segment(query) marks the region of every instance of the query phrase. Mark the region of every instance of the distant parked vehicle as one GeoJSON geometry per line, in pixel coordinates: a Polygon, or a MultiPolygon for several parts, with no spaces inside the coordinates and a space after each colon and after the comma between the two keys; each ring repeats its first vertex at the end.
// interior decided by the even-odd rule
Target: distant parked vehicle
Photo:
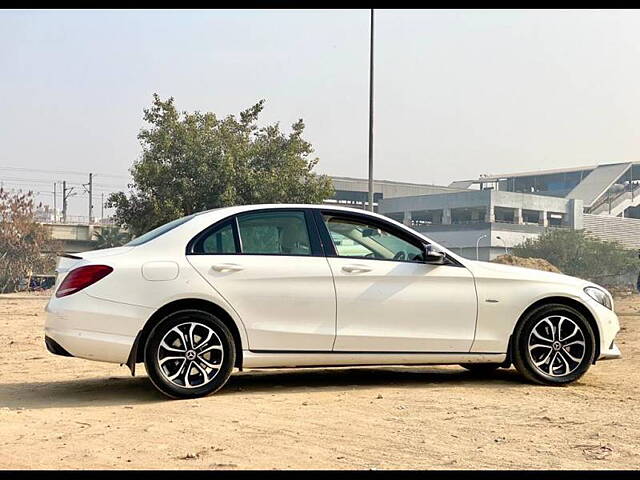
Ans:
{"type": "Polygon", "coordinates": [[[20,291],[40,291],[47,290],[54,287],[56,279],[56,275],[46,274],[32,274],[21,279],[18,283],[17,290],[20,291]]]}
{"type": "Polygon", "coordinates": [[[29,279],[29,285],[28,290],[35,291],[47,290],[51,288],[55,285],[56,275],[46,274],[34,274],[29,279]]]}
{"type": "Polygon", "coordinates": [[[611,295],[599,285],[564,275],[464,259],[404,225],[380,215],[352,209],[319,205],[258,205],[216,209],[178,219],[141,236],[122,247],[62,256],[59,262],[56,289],[46,308],[45,342],[51,353],[129,365],[133,375],[136,363],[144,362],[151,382],[163,393],[172,398],[199,397],[222,388],[234,368],[381,365],[460,364],[472,371],[489,371],[513,364],[527,380],[548,385],[563,385],[579,379],[596,360],[621,356],[614,342],[619,326],[611,295]]]}

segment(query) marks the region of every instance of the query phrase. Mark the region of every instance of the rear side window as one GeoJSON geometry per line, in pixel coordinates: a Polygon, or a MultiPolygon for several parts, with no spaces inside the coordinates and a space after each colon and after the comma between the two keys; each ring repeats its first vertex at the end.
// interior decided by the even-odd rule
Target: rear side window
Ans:
{"type": "Polygon", "coordinates": [[[209,254],[233,254],[237,253],[232,223],[231,222],[227,222],[207,234],[199,240],[195,246],[194,251],[198,253],[209,254]]]}
{"type": "Polygon", "coordinates": [[[136,246],[141,245],[150,241],[185,223],[193,218],[196,214],[191,215],[174,220],[148,232],[134,239],[126,244],[125,246],[136,246]]]}
{"type": "Polygon", "coordinates": [[[282,212],[264,212],[239,215],[237,219],[243,254],[292,255],[312,255],[309,233],[304,212],[300,211],[284,211],[282,212]]]}

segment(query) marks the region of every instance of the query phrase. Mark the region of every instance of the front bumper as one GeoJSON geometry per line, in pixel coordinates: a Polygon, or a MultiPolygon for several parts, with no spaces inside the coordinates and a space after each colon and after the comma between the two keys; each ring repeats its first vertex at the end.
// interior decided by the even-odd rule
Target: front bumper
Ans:
{"type": "Polygon", "coordinates": [[[618,347],[615,343],[612,343],[609,349],[602,351],[598,359],[599,361],[602,360],[607,360],[623,358],[621,352],[618,347]]]}
{"type": "Polygon", "coordinates": [[[622,356],[620,351],[614,342],[616,336],[619,332],[620,328],[618,316],[615,312],[603,306],[591,299],[587,301],[592,307],[591,309],[596,321],[599,332],[600,341],[599,350],[600,354],[595,361],[614,359],[618,359],[622,356]]]}

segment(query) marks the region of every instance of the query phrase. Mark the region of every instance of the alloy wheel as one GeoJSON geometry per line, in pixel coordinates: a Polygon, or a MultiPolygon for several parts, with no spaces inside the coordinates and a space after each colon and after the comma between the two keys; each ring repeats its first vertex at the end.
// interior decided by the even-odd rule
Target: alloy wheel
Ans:
{"type": "Polygon", "coordinates": [[[582,363],[586,352],[585,334],[582,329],[574,320],[562,315],[550,315],[537,322],[531,331],[528,341],[528,353],[535,368],[545,375],[556,377],[560,377],[568,375],[575,371],[582,363]]]}
{"type": "Polygon", "coordinates": [[[213,380],[219,372],[224,358],[224,352],[221,340],[214,330],[201,322],[190,321],[178,325],[172,328],[165,334],[160,342],[157,352],[157,360],[160,372],[166,380],[179,387],[186,388],[195,388],[204,386],[213,380]]]}

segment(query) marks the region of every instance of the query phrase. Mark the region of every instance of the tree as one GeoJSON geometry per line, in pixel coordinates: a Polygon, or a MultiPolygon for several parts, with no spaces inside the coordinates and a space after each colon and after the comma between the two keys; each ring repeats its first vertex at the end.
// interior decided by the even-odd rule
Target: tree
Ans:
{"type": "Polygon", "coordinates": [[[26,278],[33,273],[44,273],[53,269],[55,265],[55,252],[57,245],[51,238],[50,232],[42,225],[35,221],[33,196],[31,192],[11,194],[0,188],[0,293],[15,291],[26,278]]]}
{"type": "Polygon", "coordinates": [[[621,245],[615,242],[608,242],[588,235],[582,230],[556,229],[549,229],[536,239],[528,239],[511,250],[514,255],[527,258],[543,258],[560,269],[563,273],[597,282],[606,282],[616,276],[632,273],[637,273],[640,268],[640,262],[635,251],[627,250],[621,245]]]}
{"type": "Polygon", "coordinates": [[[123,232],[119,227],[104,227],[95,233],[96,249],[103,249],[117,247],[121,246],[128,242],[131,238],[130,234],[123,232]]]}
{"type": "Polygon", "coordinates": [[[292,125],[292,132],[285,136],[277,123],[259,128],[257,122],[264,105],[264,99],[236,116],[218,117],[213,113],[177,111],[172,97],[164,101],[154,94],[152,107],[144,110],[144,119],[150,126],[141,129],[138,136],[142,147],[142,155],[130,170],[133,180],[130,193],[118,192],[110,195],[106,205],[116,208],[115,219],[133,234],[138,235],[176,218],[199,211],[232,205],[266,203],[319,203],[332,195],[333,188],[329,177],[312,172],[319,159],[311,156],[313,150],[311,144],[303,138],[304,124],[301,119],[292,125]]]}

